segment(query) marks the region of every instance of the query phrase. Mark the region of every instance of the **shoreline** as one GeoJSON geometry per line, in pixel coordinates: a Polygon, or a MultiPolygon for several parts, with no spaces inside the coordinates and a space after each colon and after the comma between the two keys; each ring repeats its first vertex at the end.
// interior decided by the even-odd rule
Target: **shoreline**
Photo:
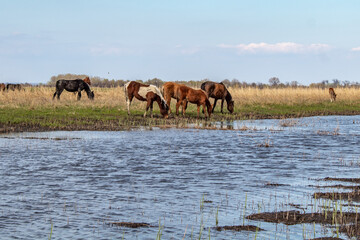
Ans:
{"type": "Polygon", "coordinates": [[[88,119],[80,117],[74,121],[74,119],[66,119],[62,124],[60,119],[56,119],[59,121],[57,125],[51,124],[45,119],[42,121],[36,121],[30,122],[26,121],[12,122],[0,122],[0,134],[16,133],[23,132],[35,132],[58,131],[127,131],[147,127],[172,128],[180,128],[187,129],[191,128],[202,129],[222,129],[209,126],[211,123],[220,122],[242,120],[280,119],[287,119],[320,116],[349,116],[360,115],[360,110],[358,111],[326,112],[327,111],[304,112],[282,114],[277,115],[253,113],[246,113],[226,114],[216,113],[209,119],[201,118],[197,119],[196,116],[190,116],[184,117],[171,115],[168,119],[164,119],[158,114],[154,114],[154,118],[147,117],[143,119],[142,115],[135,115],[127,116],[120,115],[114,119],[106,119],[102,118],[88,119]],[[192,124],[200,124],[203,126],[195,127],[188,127],[192,124]]]}

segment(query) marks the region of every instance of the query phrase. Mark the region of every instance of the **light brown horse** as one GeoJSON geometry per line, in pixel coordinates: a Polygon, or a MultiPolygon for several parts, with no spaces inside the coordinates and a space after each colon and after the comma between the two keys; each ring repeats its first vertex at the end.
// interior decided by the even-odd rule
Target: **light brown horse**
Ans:
{"type": "Polygon", "coordinates": [[[333,102],[336,100],[336,96],[337,96],[335,93],[334,89],[333,88],[329,88],[330,101],[333,102]]]}
{"type": "Polygon", "coordinates": [[[178,116],[180,104],[181,105],[182,103],[183,112],[182,110],[182,115],[185,116],[186,107],[188,102],[195,104],[197,104],[197,111],[198,115],[197,115],[199,118],[200,110],[200,106],[203,106],[204,113],[206,118],[207,116],[205,110],[205,106],[207,109],[209,119],[210,118],[212,110],[212,108],[209,100],[206,94],[203,90],[199,89],[198,90],[194,89],[191,88],[184,85],[182,85],[177,88],[176,95],[178,99],[176,106],[176,113],[178,116]]]}
{"type": "Polygon", "coordinates": [[[178,101],[180,96],[178,96],[178,88],[181,86],[185,86],[185,85],[172,82],[167,82],[162,86],[161,91],[167,104],[169,108],[169,112],[171,113],[171,108],[170,106],[171,102],[171,98],[173,98],[177,100],[178,101]]]}
{"type": "Polygon", "coordinates": [[[3,83],[0,83],[0,91],[5,91],[6,87],[7,86],[3,83]]]}
{"type": "Polygon", "coordinates": [[[203,83],[202,82],[201,89],[203,90],[207,93],[208,97],[215,98],[214,103],[212,107],[212,111],[213,113],[218,99],[221,99],[221,113],[223,113],[223,104],[225,99],[227,103],[227,108],[230,113],[233,113],[234,109],[234,102],[230,93],[227,89],[223,83],[216,83],[211,81],[207,81],[203,83]]]}
{"type": "Polygon", "coordinates": [[[153,116],[152,112],[153,108],[153,103],[155,100],[158,104],[160,109],[160,113],[162,114],[164,118],[168,118],[168,107],[160,91],[156,86],[152,85],[147,85],[133,81],[126,83],[124,86],[125,95],[127,104],[128,114],[129,116],[130,114],[130,109],[131,101],[132,101],[134,97],[139,100],[142,101],[147,101],[146,112],[145,110],[144,117],[145,117],[148,110],[150,107],[150,114],[152,118],[153,116]]]}

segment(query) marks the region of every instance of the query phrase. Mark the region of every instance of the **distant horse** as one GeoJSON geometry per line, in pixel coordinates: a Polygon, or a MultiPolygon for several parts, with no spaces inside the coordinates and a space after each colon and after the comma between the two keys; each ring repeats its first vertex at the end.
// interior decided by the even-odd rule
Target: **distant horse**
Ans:
{"type": "Polygon", "coordinates": [[[209,100],[206,94],[203,90],[199,89],[198,90],[194,89],[191,88],[184,85],[182,85],[177,88],[176,96],[178,96],[178,100],[176,106],[176,114],[178,115],[179,111],[179,107],[182,103],[183,110],[182,113],[184,117],[188,101],[189,102],[195,104],[197,104],[197,111],[198,115],[197,116],[199,117],[200,106],[203,106],[204,113],[206,119],[207,115],[206,117],[205,107],[207,107],[208,116],[210,117],[211,116],[212,108],[209,100]]]}
{"type": "Polygon", "coordinates": [[[139,100],[142,101],[147,101],[146,111],[145,112],[143,116],[146,117],[146,114],[150,107],[150,114],[152,118],[153,116],[153,112],[152,114],[153,107],[153,103],[155,100],[158,104],[160,109],[160,113],[162,114],[164,118],[168,118],[168,111],[169,109],[160,91],[156,86],[152,85],[147,85],[133,81],[129,82],[124,85],[124,90],[127,104],[128,114],[129,116],[130,114],[130,106],[132,101],[134,97],[139,100]]]}
{"type": "Polygon", "coordinates": [[[91,82],[89,77],[86,77],[82,80],[86,83],[90,86],[91,86],[91,82]]]}
{"type": "Polygon", "coordinates": [[[178,93],[178,88],[181,86],[185,86],[182,84],[180,84],[172,82],[167,82],[162,86],[161,91],[162,92],[167,104],[169,107],[169,111],[171,114],[171,109],[170,105],[171,101],[171,98],[173,98],[177,100],[179,100],[179,97],[177,93],[178,93]]]}
{"type": "Polygon", "coordinates": [[[0,83],[0,91],[5,91],[6,87],[7,86],[3,83],[0,83]]]}
{"type": "Polygon", "coordinates": [[[94,92],[92,91],[91,90],[88,84],[86,83],[81,79],[78,79],[74,80],[58,80],[56,83],[56,90],[53,96],[53,100],[57,94],[57,96],[58,101],[60,98],[60,96],[64,89],[70,92],[76,92],[78,93],[77,100],[80,100],[81,98],[81,91],[84,90],[85,90],[89,99],[92,100],[94,99],[94,92]]]}
{"type": "Polygon", "coordinates": [[[19,92],[22,88],[21,84],[7,84],[6,89],[8,90],[6,91],[12,90],[13,91],[18,90],[19,92]]]}
{"type": "Polygon", "coordinates": [[[336,100],[336,96],[337,96],[335,93],[334,89],[333,88],[329,88],[330,101],[333,102],[336,100]]]}
{"type": "Polygon", "coordinates": [[[230,113],[233,113],[234,109],[234,102],[230,93],[227,89],[223,83],[217,83],[209,81],[205,81],[207,82],[202,83],[201,88],[203,90],[207,93],[208,97],[215,98],[214,103],[212,107],[212,111],[213,113],[218,99],[221,99],[221,113],[223,113],[223,104],[225,99],[227,103],[227,108],[230,113]]]}

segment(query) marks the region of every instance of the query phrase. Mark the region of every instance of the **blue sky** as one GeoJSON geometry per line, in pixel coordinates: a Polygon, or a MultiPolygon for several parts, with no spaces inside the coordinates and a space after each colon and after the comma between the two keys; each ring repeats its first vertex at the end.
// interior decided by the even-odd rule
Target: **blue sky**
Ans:
{"type": "Polygon", "coordinates": [[[275,76],[282,82],[297,81],[302,84],[335,79],[353,81],[360,81],[360,1],[305,0],[301,1],[289,0],[212,1],[208,0],[131,0],[125,1],[105,0],[101,1],[61,0],[56,1],[0,0],[0,82],[48,82],[51,76],[64,73],[85,74],[111,79],[146,80],[156,77],[165,81],[209,79],[215,81],[237,78],[239,81],[268,83],[268,79],[275,76]]]}

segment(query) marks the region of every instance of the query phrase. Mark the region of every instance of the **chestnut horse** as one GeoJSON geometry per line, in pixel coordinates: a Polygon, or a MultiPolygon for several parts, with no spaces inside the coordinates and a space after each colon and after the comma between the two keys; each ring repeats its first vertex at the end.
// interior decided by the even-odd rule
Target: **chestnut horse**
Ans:
{"type": "Polygon", "coordinates": [[[209,100],[208,99],[207,95],[204,91],[200,89],[196,90],[191,88],[184,85],[182,85],[177,88],[176,97],[177,95],[178,99],[176,106],[176,113],[178,116],[179,108],[179,107],[182,103],[183,112],[182,110],[182,115],[185,116],[186,107],[188,102],[195,104],[197,104],[197,111],[198,115],[197,116],[199,117],[200,106],[203,106],[204,113],[206,119],[207,115],[206,117],[205,107],[207,107],[207,110],[209,118],[210,118],[212,110],[212,108],[209,100]]]}
{"type": "Polygon", "coordinates": [[[181,86],[185,86],[185,85],[172,82],[167,82],[162,86],[161,91],[165,99],[167,104],[169,107],[169,111],[171,114],[171,109],[170,105],[171,101],[171,98],[173,98],[177,100],[179,100],[178,92],[178,88],[181,86]]]}
{"type": "Polygon", "coordinates": [[[230,93],[227,89],[223,83],[216,83],[211,81],[207,81],[203,83],[202,82],[201,89],[203,90],[207,93],[208,97],[215,98],[214,103],[212,107],[212,111],[213,113],[218,99],[221,99],[221,113],[223,113],[223,104],[225,99],[227,103],[227,108],[230,113],[233,113],[234,109],[234,102],[230,93]]]}
{"type": "Polygon", "coordinates": [[[130,114],[130,106],[132,101],[134,97],[139,100],[142,101],[147,101],[147,104],[145,112],[143,116],[146,117],[147,112],[150,107],[150,114],[152,118],[153,116],[153,112],[152,114],[153,107],[153,103],[155,100],[158,104],[160,109],[160,113],[162,114],[164,118],[168,118],[168,106],[160,91],[156,86],[152,85],[147,85],[133,81],[132,81],[130,82],[129,82],[124,85],[124,90],[127,104],[128,114],[129,116],[130,114]]]}
{"type": "Polygon", "coordinates": [[[4,83],[0,83],[0,91],[5,91],[6,87],[4,83]]]}
{"type": "Polygon", "coordinates": [[[329,88],[330,101],[333,102],[336,100],[336,96],[337,96],[335,93],[334,89],[333,88],[329,88]]]}
{"type": "Polygon", "coordinates": [[[86,77],[82,80],[86,83],[90,86],[91,86],[91,82],[89,77],[86,77]]]}

